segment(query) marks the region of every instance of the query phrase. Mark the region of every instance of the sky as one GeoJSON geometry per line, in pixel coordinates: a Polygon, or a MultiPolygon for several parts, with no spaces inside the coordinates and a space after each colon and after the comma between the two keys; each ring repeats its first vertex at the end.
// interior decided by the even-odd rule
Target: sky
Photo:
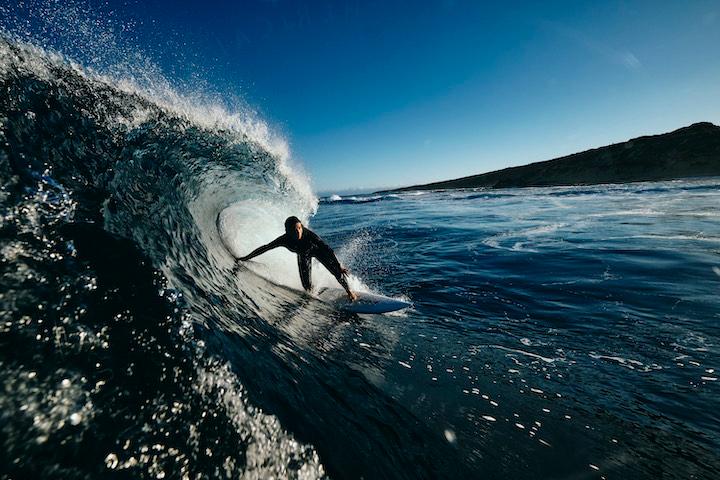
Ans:
{"type": "Polygon", "coordinates": [[[212,0],[106,1],[96,7],[134,20],[135,35],[147,44],[163,67],[178,74],[200,78],[220,91],[240,96],[289,141],[296,162],[303,165],[317,191],[327,193],[377,189],[449,179],[544,160],[648,134],[662,133],[700,121],[720,122],[720,1],[487,2],[454,0],[422,1],[218,1],[212,0]]]}

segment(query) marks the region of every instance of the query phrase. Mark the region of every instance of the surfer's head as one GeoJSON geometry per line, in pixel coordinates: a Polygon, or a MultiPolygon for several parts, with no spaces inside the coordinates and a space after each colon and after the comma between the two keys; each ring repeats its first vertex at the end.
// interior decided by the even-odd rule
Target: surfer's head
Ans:
{"type": "Polygon", "coordinates": [[[287,235],[296,240],[301,240],[303,232],[303,227],[301,222],[296,216],[290,216],[285,221],[285,231],[287,235]]]}

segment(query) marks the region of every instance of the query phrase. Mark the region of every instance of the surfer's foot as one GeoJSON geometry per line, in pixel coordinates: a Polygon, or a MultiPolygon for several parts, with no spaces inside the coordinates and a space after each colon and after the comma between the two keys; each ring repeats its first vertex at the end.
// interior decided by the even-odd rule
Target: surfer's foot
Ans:
{"type": "Polygon", "coordinates": [[[358,295],[351,291],[348,291],[348,297],[351,302],[352,302],[356,301],[358,297],[356,296],[358,295]]]}

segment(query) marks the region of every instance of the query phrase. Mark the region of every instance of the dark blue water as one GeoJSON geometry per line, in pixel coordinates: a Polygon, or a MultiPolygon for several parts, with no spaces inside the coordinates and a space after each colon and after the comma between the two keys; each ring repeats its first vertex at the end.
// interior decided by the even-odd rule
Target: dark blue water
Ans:
{"type": "MultiPolygon", "coordinates": [[[[30,45],[0,40],[0,443],[0,475],[10,478],[595,478],[716,478],[720,471],[719,374],[720,180],[704,179],[634,185],[408,194],[317,201],[306,181],[291,168],[286,145],[253,116],[171,94],[141,88],[130,79],[101,76],[30,45]],[[233,257],[275,237],[289,214],[300,216],[331,244],[353,273],[352,286],[410,300],[414,307],[392,315],[358,316],[339,312],[300,290],[294,257],[277,250],[236,269],[233,257]]],[[[333,279],[316,266],[315,286],[332,285],[333,279]]]]}
{"type": "Polygon", "coordinates": [[[410,297],[416,308],[399,316],[376,320],[392,333],[393,342],[382,347],[358,338],[370,359],[359,371],[449,439],[473,472],[493,478],[714,478],[719,464],[718,380],[720,300],[720,184],[712,179],[645,184],[449,192],[359,197],[344,202],[325,200],[313,222],[317,230],[335,234],[338,242],[360,228],[368,245],[352,262],[365,281],[388,293],[410,297]]]}

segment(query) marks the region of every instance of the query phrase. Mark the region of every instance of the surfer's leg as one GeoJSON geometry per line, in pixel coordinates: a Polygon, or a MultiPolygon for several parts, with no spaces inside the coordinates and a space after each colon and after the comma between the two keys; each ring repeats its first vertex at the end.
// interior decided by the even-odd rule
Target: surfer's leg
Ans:
{"type": "Polygon", "coordinates": [[[345,290],[350,294],[350,289],[347,283],[345,276],[342,272],[342,268],[340,264],[334,256],[333,257],[322,255],[317,257],[319,262],[331,273],[345,290]]]}
{"type": "Polygon", "coordinates": [[[298,262],[298,266],[300,275],[301,282],[303,287],[306,291],[310,291],[312,286],[311,283],[312,257],[309,255],[297,255],[298,262]]]}

